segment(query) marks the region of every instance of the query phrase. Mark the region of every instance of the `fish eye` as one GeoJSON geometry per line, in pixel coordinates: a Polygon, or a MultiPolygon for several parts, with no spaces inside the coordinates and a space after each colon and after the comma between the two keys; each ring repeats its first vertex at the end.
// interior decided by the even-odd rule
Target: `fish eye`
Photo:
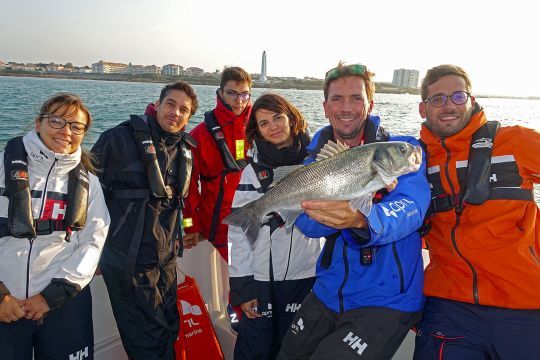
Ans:
{"type": "Polygon", "coordinates": [[[406,154],[407,150],[407,146],[405,145],[401,145],[399,148],[399,149],[402,154],[406,154]]]}

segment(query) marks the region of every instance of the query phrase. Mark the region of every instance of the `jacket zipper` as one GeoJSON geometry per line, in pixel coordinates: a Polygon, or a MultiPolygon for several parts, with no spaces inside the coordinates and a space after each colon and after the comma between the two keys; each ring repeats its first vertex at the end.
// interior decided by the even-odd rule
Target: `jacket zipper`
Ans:
{"type": "Polygon", "coordinates": [[[400,282],[400,293],[404,293],[404,281],[403,270],[402,266],[396,246],[395,242],[393,243],[392,244],[392,248],[395,261],[397,266],[400,282]]]}
{"type": "MultiPolygon", "coordinates": [[[[479,305],[478,286],[478,278],[477,273],[473,265],[466,259],[458,248],[455,234],[458,227],[460,223],[460,214],[455,210],[456,216],[456,221],[451,231],[451,236],[452,244],[457,253],[468,266],[470,268],[473,278],[473,292],[472,294],[475,304],[479,305]]],[[[445,139],[441,138],[441,143],[447,154],[447,158],[445,164],[445,175],[452,192],[452,196],[455,200],[456,196],[454,187],[449,175],[449,168],[448,166],[451,154],[445,144],[445,139]]]]}
{"type": "MultiPolygon", "coordinates": [[[[41,199],[41,205],[39,213],[39,220],[42,216],[42,213],[44,208],[45,200],[47,192],[48,182],[51,173],[53,169],[57,162],[57,159],[55,158],[47,174],[47,175],[41,199]]],[[[27,262],[26,287],[26,298],[30,297],[29,296],[30,269],[31,255],[33,244],[35,238],[33,239],[29,239],[30,244],[30,248],[28,253],[27,262]]]]}
{"type": "Polygon", "coordinates": [[[348,279],[349,269],[347,255],[347,244],[344,240],[343,243],[343,254],[344,268],[345,272],[343,281],[338,290],[338,294],[340,310],[340,313],[344,313],[344,307],[343,296],[342,292],[345,285],[348,279]]]}

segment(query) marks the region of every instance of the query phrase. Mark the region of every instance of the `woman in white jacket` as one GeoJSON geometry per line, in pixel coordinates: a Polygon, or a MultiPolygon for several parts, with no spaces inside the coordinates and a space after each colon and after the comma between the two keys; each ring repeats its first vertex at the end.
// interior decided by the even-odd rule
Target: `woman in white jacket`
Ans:
{"type": "MultiPolygon", "coordinates": [[[[240,305],[243,313],[240,323],[234,354],[234,359],[274,359],[277,355],[284,335],[304,298],[310,291],[314,280],[316,263],[320,250],[320,239],[307,238],[296,227],[286,228],[278,214],[274,214],[262,225],[255,245],[252,247],[240,228],[235,226],[229,226],[228,240],[231,248],[230,255],[231,262],[229,268],[232,305],[240,305]]],[[[266,192],[272,180],[274,170],[282,166],[298,165],[302,163],[307,154],[306,147],[311,139],[307,134],[307,125],[301,113],[282,96],[275,94],[263,94],[254,104],[246,128],[246,137],[250,145],[250,163],[243,171],[233,202],[233,209],[255,200],[266,192]]]]}
{"type": "Polygon", "coordinates": [[[81,150],[81,143],[93,119],[79,97],[63,92],[51,98],[42,105],[39,116],[35,120],[35,129],[23,136],[10,140],[0,158],[0,359],[11,359],[41,359],[93,359],[92,303],[88,285],[94,275],[108,230],[110,220],[98,178],[93,174],[89,155],[81,150]]]}

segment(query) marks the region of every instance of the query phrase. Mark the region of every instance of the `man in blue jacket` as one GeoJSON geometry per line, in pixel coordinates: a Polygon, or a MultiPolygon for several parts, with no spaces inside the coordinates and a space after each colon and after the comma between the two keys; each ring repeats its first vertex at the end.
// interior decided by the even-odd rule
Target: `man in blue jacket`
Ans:
{"type": "MultiPolygon", "coordinates": [[[[423,163],[419,171],[401,176],[389,188],[378,192],[373,200],[373,208],[367,217],[350,207],[347,201],[308,201],[301,203],[305,212],[295,223],[308,237],[326,237],[326,243],[317,263],[317,278],[312,293],[306,297],[285,338],[278,359],[391,359],[411,327],[420,320],[424,299],[422,294],[423,280],[423,269],[420,238],[417,230],[421,225],[430,201],[430,194],[423,163]]],[[[306,162],[313,162],[322,147],[329,141],[339,141],[353,147],[376,141],[405,141],[418,146],[414,137],[389,135],[380,125],[380,118],[372,115],[374,89],[373,74],[360,64],[346,65],[339,63],[337,67],[327,72],[324,85],[324,111],[331,124],[317,132],[308,148],[310,156],[306,162]]]]}

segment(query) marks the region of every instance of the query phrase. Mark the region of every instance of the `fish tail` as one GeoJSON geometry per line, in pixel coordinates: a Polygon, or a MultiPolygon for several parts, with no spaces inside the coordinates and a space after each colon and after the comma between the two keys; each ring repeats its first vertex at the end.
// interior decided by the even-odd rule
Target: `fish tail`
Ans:
{"type": "Polygon", "coordinates": [[[252,245],[256,242],[261,225],[262,225],[261,214],[257,211],[258,209],[253,202],[245,205],[240,208],[233,209],[233,211],[228,216],[223,219],[222,223],[241,227],[244,233],[249,241],[252,245]]]}

